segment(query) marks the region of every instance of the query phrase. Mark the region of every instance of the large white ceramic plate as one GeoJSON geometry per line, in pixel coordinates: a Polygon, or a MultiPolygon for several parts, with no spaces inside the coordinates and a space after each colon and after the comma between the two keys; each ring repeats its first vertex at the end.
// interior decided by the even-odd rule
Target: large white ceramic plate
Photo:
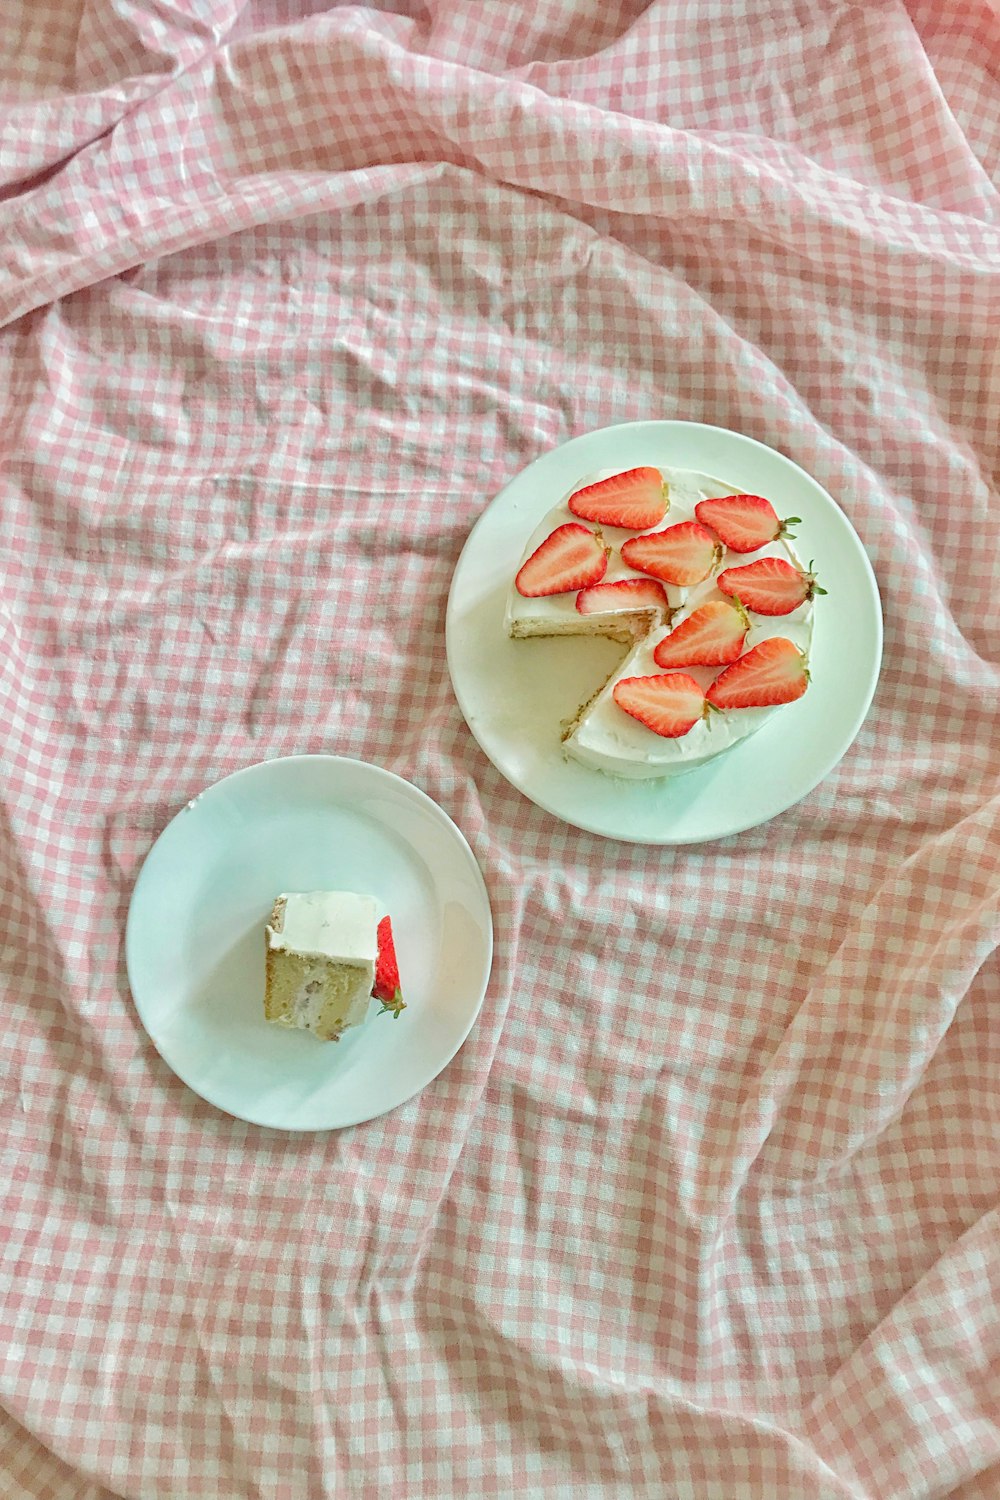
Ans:
{"type": "Polygon", "coordinates": [[[306,755],[261,762],[226,778],[193,799],[167,826],[150,851],[134,888],[126,930],[126,959],[130,984],[142,1022],[163,1059],[192,1090],[219,1108],[246,1121],[287,1130],[331,1129],[365,1121],[397,1106],[426,1086],[454,1057],[477,1017],[488,981],[492,954],[492,921],[486,886],[470,848],[453,822],[425,793],[390,772],[366,763],[334,756],[306,755]],[[277,893],[324,889],[368,891],[391,916],[407,1009],[396,1020],[373,1002],[366,1023],[347,1032],[339,1043],[321,1043],[310,1034],[274,1027],[263,1019],[265,925],[277,893]]]}
{"type": "Polygon", "coordinates": [[[466,540],[450,589],[446,628],[449,670],[460,707],[477,742],[502,774],[537,805],[573,825],[611,838],[653,844],[686,844],[724,837],[765,822],[806,796],[851,747],[872,702],[882,657],[882,620],[877,582],[864,548],[845,514],[826,491],[791,460],[754,440],[726,429],[679,421],[648,421],[618,425],[584,434],[547,453],[516,476],[489,505],[466,540]],[[813,560],[828,595],[817,600],[809,693],[776,714],[762,729],[713,762],[674,778],[632,783],[604,776],[563,758],[559,729],[601,685],[622,657],[622,647],[596,638],[508,640],[504,628],[505,598],[530,532],[580,478],[597,470],[641,465],[696,469],[771,500],[781,516],[801,516],[795,544],[799,556],[813,560]]]}

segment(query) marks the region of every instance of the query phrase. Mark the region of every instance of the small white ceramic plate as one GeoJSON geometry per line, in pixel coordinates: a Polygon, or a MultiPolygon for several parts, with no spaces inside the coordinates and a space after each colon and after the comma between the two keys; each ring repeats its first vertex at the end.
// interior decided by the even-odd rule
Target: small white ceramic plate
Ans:
{"type": "Polygon", "coordinates": [[[485,995],[492,959],[492,921],[487,891],[475,858],[458,828],[427,795],[392,773],[359,761],[327,755],[304,755],[260,763],[227,777],[195,798],[164,829],[146,859],[133,891],[126,931],[126,961],[131,988],[142,1022],[163,1059],[192,1090],[217,1107],[246,1121],[287,1130],[331,1129],[365,1121],[397,1106],[426,1086],[452,1059],[472,1028],[485,995]],[[310,1034],[271,1026],[263,1016],[265,926],[277,893],[341,888],[372,894],[391,919],[406,1008],[396,1020],[373,1000],[366,1024],[348,1031],[339,1043],[322,1043],[310,1034]]]}
{"type": "Polygon", "coordinates": [[[469,535],[454,574],[447,612],[447,652],[452,684],[469,728],[489,759],[512,784],[539,806],[572,825],[615,839],[654,844],[687,844],[723,837],[763,823],[802,799],[830,772],[854,741],[872,702],[881,662],[882,622],[877,582],[865,550],[845,514],[821,486],[788,458],[746,436],[724,429],[680,421],[651,421],[617,425],[580,436],[543,455],[514,478],[489,505],[469,535]],[[642,465],[695,469],[770,499],[781,516],[801,516],[794,545],[801,558],[815,560],[820,582],[830,591],[816,603],[810,691],[750,737],[711,763],[674,778],[634,783],[604,776],[563,758],[560,723],[573,718],[621,660],[622,647],[598,638],[509,640],[504,629],[505,600],[529,534],[579,478],[602,468],[626,468],[642,465]]]}

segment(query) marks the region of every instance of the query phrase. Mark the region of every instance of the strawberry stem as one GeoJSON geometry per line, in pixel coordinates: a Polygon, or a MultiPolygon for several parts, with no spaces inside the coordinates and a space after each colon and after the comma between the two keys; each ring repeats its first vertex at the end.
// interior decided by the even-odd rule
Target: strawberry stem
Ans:
{"type": "Polygon", "coordinates": [[[816,595],[827,595],[828,591],[820,586],[813,571],[814,565],[814,561],[810,560],[808,572],[806,576],[809,590],[809,597],[816,595]]]}

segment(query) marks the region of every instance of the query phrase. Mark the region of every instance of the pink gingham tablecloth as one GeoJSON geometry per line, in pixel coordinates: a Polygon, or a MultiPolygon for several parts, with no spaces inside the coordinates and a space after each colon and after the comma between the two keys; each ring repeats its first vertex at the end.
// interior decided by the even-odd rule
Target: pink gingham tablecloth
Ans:
{"type": "Polygon", "coordinates": [[[620,0],[402,0],[321,6],[295,0],[6,0],[0,20],[0,378],[3,508],[0,674],[3,1043],[0,1493],[8,1500],[325,1500],[329,1497],[635,1496],[661,1500],[980,1500],[1000,1496],[1000,525],[1000,18],[985,0],[620,0]],[[789,454],[839,499],[872,556],[885,604],[886,660],[872,712],[843,763],[796,808],[752,832],[698,847],[653,849],[581,834],[534,807],[493,770],[464,727],[444,666],[443,617],[451,574],[470,526],[505,480],[549,447],[595,426],[653,416],[731,426],[789,454]],[[454,1062],[420,1096],[374,1123],[295,1137],[238,1122],[204,1104],[162,1064],[138,1021],[123,968],[123,927],[136,871],[165,822],[196,792],[237,767],[304,750],[363,757],[415,781],[458,821],[483,867],[496,919],[496,963],[480,1020],[454,1062]]]}

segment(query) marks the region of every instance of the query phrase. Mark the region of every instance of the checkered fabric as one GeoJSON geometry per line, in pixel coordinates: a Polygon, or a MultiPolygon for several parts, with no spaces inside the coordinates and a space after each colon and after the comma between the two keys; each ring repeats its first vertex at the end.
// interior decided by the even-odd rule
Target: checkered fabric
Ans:
{"type": "Polygon", "coordinates": [[[521,1496],[703,1500],[993,1500],[1000,1495],[1000,353],[1000,15],[984,0],[401,0],[324,6],[291,0],[5,0],[0,18],[0,379],[3,509],[0,682],[3,1046],[0,1494],[7,1500],[296,1500],[521,1496]],[[869,549],[885,602],[886,658],[873,709],[849,755],[801,804],[762,828],[697,848],[624,845],[563,826],[507,785],[469,736],[445,673],[442,622],[451,575],[470,526],[502,483],[552,444],[614,421],[672,416],[729,426],[788,453],[838,498],[869,549]],[[495,969],[479,1021],[456,1059],[422,1094],[385,1117],[342,1132],[290,1136],[238,1122],[202,1103],[161,1063],[138,1020],[123,971],[123,927],[136,871],[158,832],[190,796],[239,766],[304,750],[337,752],[385,765],[430,793],[467,834],[488,882],[496,926],[495,969]]]}

